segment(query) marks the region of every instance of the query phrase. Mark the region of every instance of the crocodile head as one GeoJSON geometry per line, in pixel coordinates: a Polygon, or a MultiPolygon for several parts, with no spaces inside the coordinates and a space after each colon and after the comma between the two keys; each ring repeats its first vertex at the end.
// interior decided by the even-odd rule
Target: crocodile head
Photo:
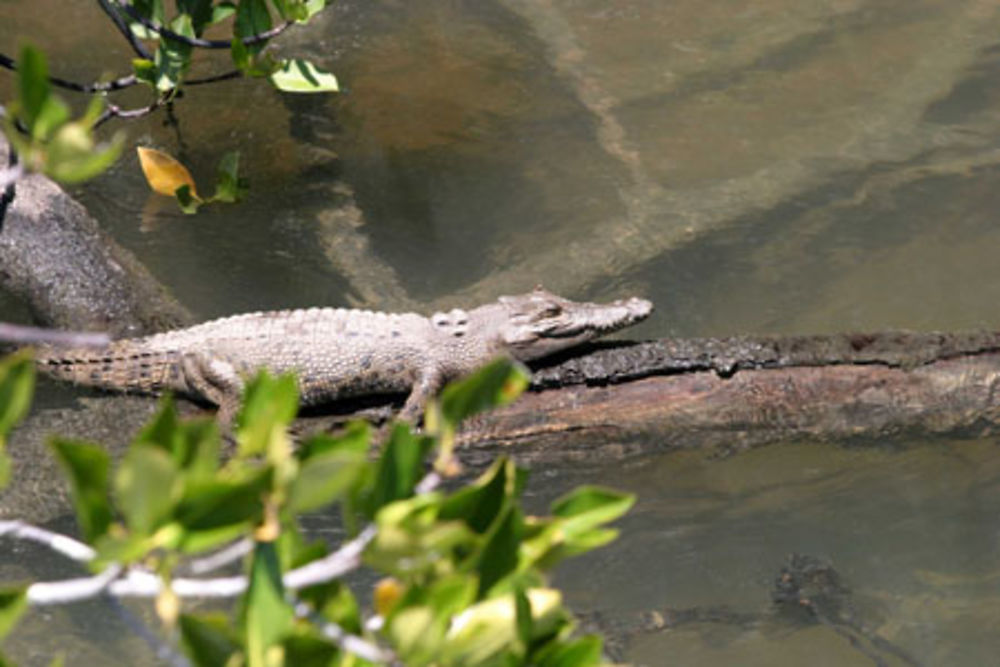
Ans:
{"type": "Polygon", "coordinates": [[[635,297],[604,304],[575,302],[558,296],[539,287],[525,295],[500,297],[497,304],[503,312],[498,331],[503,347],[515,358],[522,361],[534,360],[586,342],[636,323],[648,317],[654,308],[650,301],[635,297]]]}

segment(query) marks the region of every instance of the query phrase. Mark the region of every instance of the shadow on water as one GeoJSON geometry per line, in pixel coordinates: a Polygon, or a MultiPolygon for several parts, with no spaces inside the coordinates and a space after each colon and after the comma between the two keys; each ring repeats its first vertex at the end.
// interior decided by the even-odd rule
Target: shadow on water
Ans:
{"type": "MultiPolygon", "coordinates": [[[[831,332],[844,330],[997,328],[1000,285],[996,215],[1000,176],[999,7],[979,0],[769,0],[753,3],[639,0],[614,4],[553,0],[429,3],[340,1],[306,29],[287,34],[281,49],[310,57],[337,74],[345,91],[337,97],[291,98],[250,80],[192,89],[177,109],[179,127],[165,127],[160,116],[123,127],[132,142],[159,147],[182,158],[200,182],[209,183],[220,154],[239,147],[253,189],[245,202],[185,217],[144,185],[132,153],[78,193],[90,210],[199,316],[320,304],[423,309],[487,299],[541,283],[570,297],[602,298],[636,292],[657,303],[656,315],[629,337],[831,332]]],[[[650,610],[730,609],[735,614],[771,618],[774,580],[792,552],[828,561],[848,588],[861,627],[933,664],[988,665],[1000,649],[994,628],[1000,618],[998,532],[1000,457],[992,441],[841,448],[791,443],[718,460],[688,451],[620,465],[536,470],[529,489],[536,508],[582,481],[636,491],[641,499],[615,544],[563,568],[557,578],[577,608],[619,617],[650,610]]],[[[693,623],[631,637],[626,656],[642,664],[873,664],[828,624],[693,623]]],[[[15,36],[45,45],[60,76],[84,79],[119,69],[126,52],[95,6],[53,26],[47,17],[64,3],[18,0],[0,5],[0,52],[13,53],[15,36]]],[[[137,663],[115,634],[61,613],[34,616],[25,630],[40,638],[55,627],[70,637],[94,634],[110,662],[137,663]]],[[[43,663],[25,639],[24,664],[43,663]]]]}

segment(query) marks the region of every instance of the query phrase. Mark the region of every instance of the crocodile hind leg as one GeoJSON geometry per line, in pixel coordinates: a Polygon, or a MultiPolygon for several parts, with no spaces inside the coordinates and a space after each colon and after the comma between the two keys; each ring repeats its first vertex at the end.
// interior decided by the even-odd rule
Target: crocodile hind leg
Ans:
{"type": "Polygon", "coordinates": [[[233,425],[235,417],[240,407],[240,402],[244,386],[244,382],[232,364],[223,360],[196,353],[185,355],[181,361],[182,370],[190,391],[197,396],[207,399],[218,406],[217,420],[227,429],[233,425]]]}

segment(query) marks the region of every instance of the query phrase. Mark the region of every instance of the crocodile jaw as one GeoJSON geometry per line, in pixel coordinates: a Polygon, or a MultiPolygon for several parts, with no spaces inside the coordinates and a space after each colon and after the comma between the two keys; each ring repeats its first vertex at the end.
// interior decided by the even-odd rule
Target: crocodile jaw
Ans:
{"type": "Polygon", "coordinates": [[[648,317],[654,309],[650,301],[635,297],[603,304],[573,302],[550,293],[540,287],[530,293],[515,297],[501,297],[499,302],[506,310],[507,321],[501,333],[503,343],[513,357],[522,361],[531,361],[586,342],[637,323],[648,317]]]}

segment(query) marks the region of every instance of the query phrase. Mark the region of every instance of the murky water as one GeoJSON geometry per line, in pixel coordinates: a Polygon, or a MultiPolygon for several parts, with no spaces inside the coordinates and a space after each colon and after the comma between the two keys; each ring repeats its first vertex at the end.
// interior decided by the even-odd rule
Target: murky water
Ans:
{"type": "MultiPolygon", "coordinates": [[[[346,92],[338,97],[291,98],[250,80],[192,89],[176,110],[180,127],[165,127],[162,116],[121,127],[133,140],[178,154],[207,186],[220,153],[239,147],[253,188],[246,202],[186,218],[144,186],[133,154],[79,193],[92,212],[200,316],[311,304],[423,307],[479,301],[541,283],[568,296],[603,298],[637,292],[655,300],[658,311],[634,336],[815,332],[900,327],[921,330],[997,327],[1000,320],[1000,193],[1000,2],[970,0],[571,1],[348,2],[285,41],[283,49],[312,57],[339,75],[346,92]]],[[[860,625],[930,665],[988,665],[999,652],[998,450],[992,442],[882,442],[849,450],[803,443],[720,458],[686,452],[589,472],[576,469],[536,472],[531,501],[539,504],[583,480],[634,490],[641,498],[616,544],[565,568],[558,577],[577,607],[621,615],[652,609],[728,608],[761,616],[754,626],[694,623],[632,639],[629,658],[645,664],[873,664],[830,626],[783,626],[768,603],[774,579],[791,551],[828,560],[850,588],[860,625]]],[[[47,17],[65,2],[0,2],[0,50],[11,54],[18,37],[48,46],[57,74],[76,79],[120,69],[127,53],[96,7],[72,7],[72,19],[53,26],[47,17]]],[[[35,617],[34,633],[43,633],[49,618],[35,617]]],[[[107,648],[110,661],[128,662],[116,648],[107,648]]],[[[0,93],[6,98],[10,78],[0,74],[0,93]]]]}

